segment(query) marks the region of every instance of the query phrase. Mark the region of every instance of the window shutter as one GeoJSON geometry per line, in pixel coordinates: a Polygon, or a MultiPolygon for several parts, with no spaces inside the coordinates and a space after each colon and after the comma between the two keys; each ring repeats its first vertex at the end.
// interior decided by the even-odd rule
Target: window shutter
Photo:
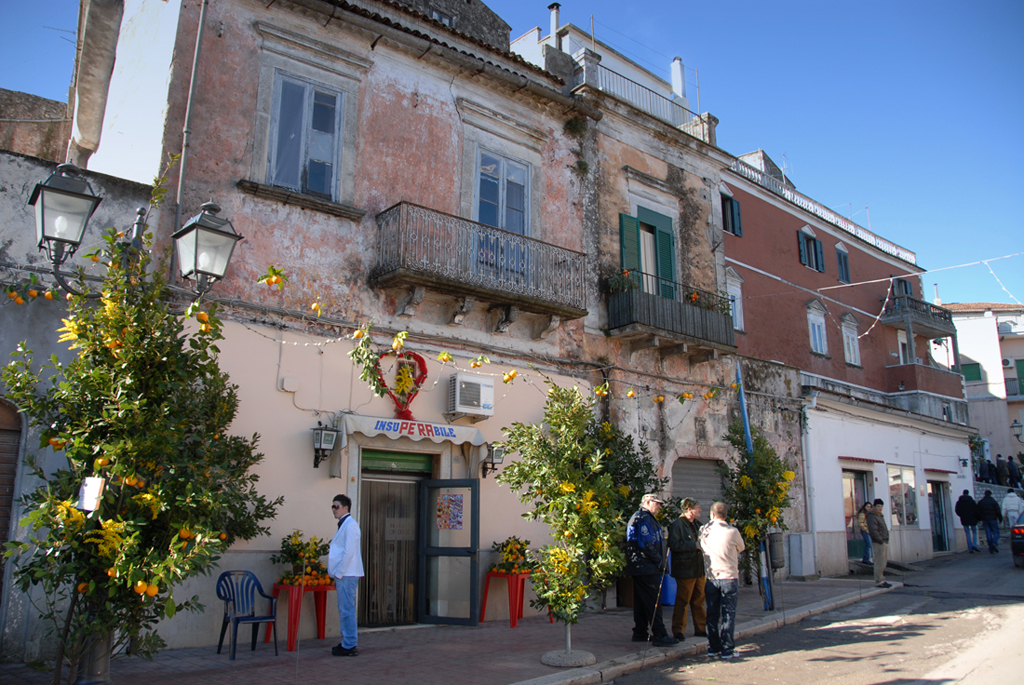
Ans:
{"type": "Polygon", "coordinates": [[[668,299],[675,299],[674,268],[674,237],[671,230],[665,230],[659,226],[656,233],[658,268],[658,275],[661,280],[660,285],[660,295],[668,299]]]}
{"type": "Polygon", "coordinates": [[[734,235],[739,237],[742,236],[742,227],[740,207],[740,203],[735,198],[731,198],[730,202],[732,217],[732,224],[734,235]]]}
{"type": "Polygon", "coordinates": [[[621,269],[640,272],[640,256],[639,223],[638,219],[624,214],[620,214],[620,247],[621,269]]]}
{"type": "Polygon", "coordinates": [[[839,280],[844,283],[850,283],[849,265],[847,253],[837,250],[837,264],[839,275],[839,280]]]}
{"type": "Polygon", "coordinates": [[[805,235],[802,232],[798,231],[798,242],[800,261],[802,265],[808,265],[808,258],[806,242],[807,242],[805,235]]]}
{"type": "Polygon", "coordinates": [[[814,239],[814,245],[817,270],[823,273],[825,272],[825,266],[823,254],[823,245],[820,240],[814,239]]]}

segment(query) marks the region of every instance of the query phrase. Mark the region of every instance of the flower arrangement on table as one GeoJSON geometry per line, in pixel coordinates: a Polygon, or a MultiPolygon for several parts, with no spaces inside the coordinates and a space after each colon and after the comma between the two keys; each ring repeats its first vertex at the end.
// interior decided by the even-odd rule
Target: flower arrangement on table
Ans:
{"type": "Polygon", "coordinates": [[[522,540],[516,536],[511,536],[502,542],[494,542],[491,550],[501,555],[501,561],[492,564],[488,571],[497,573],[518,574],[531,572],[537,565],[536,561],[531,558],[529,550],[530,540],[522,540]]]}
{"type": "Polygon", "coordinates": [[[280,552],[271,556],[271,563],[287,564],[292,567],[283,572],[277,583],[285,585],[315,586],[332,584],[333,582],[320,558],[328,554],[330,544],[315,536],[305,541],[301,530],[296,530],[289,535],[282,538],[280,552]]]}

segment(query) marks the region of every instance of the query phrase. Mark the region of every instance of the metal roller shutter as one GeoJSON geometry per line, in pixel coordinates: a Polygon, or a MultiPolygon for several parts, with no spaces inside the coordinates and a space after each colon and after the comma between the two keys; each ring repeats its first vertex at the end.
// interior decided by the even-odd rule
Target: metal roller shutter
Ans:
{"type": "Polygon", "coordinates": [[[719,464],[718,460],[692,459],[683,458],[677,460],[672,466],[672,496],[678,498],[690,497],[698,501],[702,508],[702,520],[708,520],[711,505],[716,501],[722,500],[721,476],[717,470],[719,464]]]}

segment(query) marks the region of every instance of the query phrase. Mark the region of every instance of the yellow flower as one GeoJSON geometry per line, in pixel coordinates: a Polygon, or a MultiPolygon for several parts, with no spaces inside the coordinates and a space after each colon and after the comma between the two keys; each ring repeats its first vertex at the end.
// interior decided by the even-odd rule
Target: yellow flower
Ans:
{"type": "Polygon", "coordinates": [[[783,473],[783,477],[786,481],[790,481],[794,480],[796,474],[792,471],[787,471],[783,473]]]}
{"type": "Polygon", "coordinates": [[[571,483],[562,481],[559,486],[562,493],[567,494],[575,491],[575,485],[571,483]]]}
{"type": "Polygon", "coordinates": [[[618,490],[623,497],[628,497],[628,496],[630,492],[630,488],[626,485],[621,485],[618,489],[618,490]]]}
{"type": "Polygon", "coordinates": [[[750,477],[745,475],[741,475],[739,479],[739,484],[741,488],[747,488],[752,485],[752,481],[750,477]]]}
{"type": "MultiPolygon", "coordinates": [[[[65,342],[78,340],[80,330],[76,321],[72,319],[62,319],[65,325],[61,328],[57,329],[58,332],[63,332],[57,342],[65,342]]],[[[71,347],[73,350],[77,345],[71,347]]]]}
{"type": "Polygon", "coordinates": [[[592,544],[594,551],[600,553],[605,549],[605,544],[602,539],[598,538],[592,544]]]}
{"type": "Polygon", "coordinates": [[[122,547],[125,541],[120,534],[125,528],[127,524],[124,522],[117,522],[111,519],[101,522],[101,528],[90,532],[84,539],[84,542],[95,543],[98,548],[98,555],[105,558],[114,558],[122,547]]]}
{"type": "Polygon", "coordinates": [[[152,515],[152,519],[156,519],[161,508],[161,502],[157,497],[150,493],[142,493],[133,497],[132,500],[150,509],[152,515]]]}
{"type": "Polygon", "coordinates": [[[752,539],[756,536],[757,532],[757,528],[752,525],[747,525],[744,529],[744,536],[748,539],[752,539]]]}

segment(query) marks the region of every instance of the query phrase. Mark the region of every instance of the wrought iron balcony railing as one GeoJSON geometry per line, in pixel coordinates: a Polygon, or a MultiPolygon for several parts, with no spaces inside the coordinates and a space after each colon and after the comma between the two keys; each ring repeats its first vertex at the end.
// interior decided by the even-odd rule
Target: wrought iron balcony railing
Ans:
{"type": "Polygon", "coordinates": [[[1015,378],[1004,378],[1006,394],[1009,397],[1014,397],[1022,394],[1021,391],[1021,384],[1019,379],[1015,378]]]}
{"type": "Polygon", "coordinates": [[[655,91],[603,66],[584,60],[578,67],[574,80],[574,88],[585,84],[619,99],[670,125],[706,142],[710,142],[707,122],[687,108],[655,91]]]}
{"type": "Polygon", "coordinates": [[[915,334],[923,335],[931,339],[955,335],[956,331],[951,311],[939,306],[917,299],[905,294],[890,296],[885,303],[884,311],[880,320],[883,324],[900,326],[909,320],[915,334]]]}
{"type": "Polygon", "coordinates": [[[515,305],[527,311],[557,315],[568,319],[586,315],[586,299],[584,287],[585,254],[403,201],[377,214],[378,232],[376,264],[372,277],[379,284],[406,283],[426,286],[458,295],[468,295],[494,302],[515,305]]]}
{"type": "Polygon", "coordinates": [[[728,351],[735,351],[735,335],[729,297],[634,270],[609,280],[609,332],[614,336],[635,326],[662,331],[674,337],[728,351]]]}

